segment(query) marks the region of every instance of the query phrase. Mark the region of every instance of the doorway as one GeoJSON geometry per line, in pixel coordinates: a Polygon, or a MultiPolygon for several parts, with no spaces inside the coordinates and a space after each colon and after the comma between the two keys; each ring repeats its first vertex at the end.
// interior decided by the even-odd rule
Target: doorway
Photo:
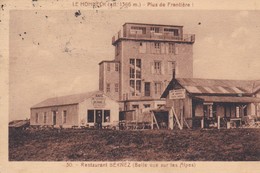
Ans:
{"type": "Polygon", "coordinates": [[[101,110],[97,110],[95,111],[96,115],[96,124],[98,129],[102,129],[102,127],[103,115],[102,117],[103,111],[101,110]]]}

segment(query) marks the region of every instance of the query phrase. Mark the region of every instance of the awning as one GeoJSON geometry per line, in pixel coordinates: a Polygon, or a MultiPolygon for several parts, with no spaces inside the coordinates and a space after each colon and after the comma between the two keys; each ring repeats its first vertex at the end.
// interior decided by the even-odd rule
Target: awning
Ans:
{"type": "Polygon", "coordinates": [[[228,103],[226,102],[231,103],[260,103],[260,98],[252,97],[239,97],[217,96],[197,96],[193,98],[197,99],[201,99],[205,102],[219,102],[228,103]]]}

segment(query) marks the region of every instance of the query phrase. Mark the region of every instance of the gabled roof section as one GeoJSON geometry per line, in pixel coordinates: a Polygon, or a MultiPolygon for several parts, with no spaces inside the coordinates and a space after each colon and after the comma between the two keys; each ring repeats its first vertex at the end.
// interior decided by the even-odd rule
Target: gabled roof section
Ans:
{"type": "Polygon", "coordinates": [[[176,80],[180,83],[185,89],[191,93],[200,94],[248,94],[252,93],[252,89],[253,83],[255,81],[237,80],[228,80],[210,79],[201,79],[181,78],[176,80]]]}
{"type": "Polygon", "coordinates": [[[190,78],[176,78],[178,79],[173,79],[169,84],[166,89],[162,95],[162,99],[163,98],[167,97],[169,90],[171,90],[176,87],[176,84],[178,84],[184,88],[190,93],[195,94],[230,94],[228,95],[237,94],[252,94],[260,89],[260,80],[231,80],[211,79],[190,78]]]}
{"type": "Polygon", "coordinates": [[[69,105],[76,104],[80,103],[89,98],[95,94],[100,92],[102,91],[92,91],[94,92],[90,92],[84,93],[71,95],[58,97],[55,97],[47,99],[37,104],[30,108],[39,108],[52,106],[69,105]]]}
{"type": "Polygon", "coordinates": [[[14,128],[20,128],[25,127],[30,125],[30,120],[16,120],[9,122],[9,127],[14,128]]]}

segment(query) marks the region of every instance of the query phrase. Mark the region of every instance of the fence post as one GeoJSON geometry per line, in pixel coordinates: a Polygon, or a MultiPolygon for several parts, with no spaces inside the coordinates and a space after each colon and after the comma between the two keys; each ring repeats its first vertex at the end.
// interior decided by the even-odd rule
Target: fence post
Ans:
{"type": "Polygon", "coordinates": [[[153,129],[153,112],[151,112],[150,116],[151,114],[151,129],[153,129]]]}
{"type": "Polygon", "coordinates": [[[218,116],[218,123],[217,126],[218,124],[218,129],[220,129],[220,116],[218,116]]]}
{"type": "Polygon", "coordinates": [[[204,118],[202,118],[201,121],[201,127],[203,130],[204,126],[204,118]]]}

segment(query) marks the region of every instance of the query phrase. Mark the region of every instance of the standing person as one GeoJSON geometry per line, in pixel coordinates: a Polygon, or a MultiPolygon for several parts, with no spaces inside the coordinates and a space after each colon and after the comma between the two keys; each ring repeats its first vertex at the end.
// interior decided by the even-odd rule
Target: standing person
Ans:
{"type": "Polygon", "coordinates": [[[96,124],[97,122],[97,127],[98,129],[102,129],[102,116],[100,111],[97,112],[96,124]]]}

